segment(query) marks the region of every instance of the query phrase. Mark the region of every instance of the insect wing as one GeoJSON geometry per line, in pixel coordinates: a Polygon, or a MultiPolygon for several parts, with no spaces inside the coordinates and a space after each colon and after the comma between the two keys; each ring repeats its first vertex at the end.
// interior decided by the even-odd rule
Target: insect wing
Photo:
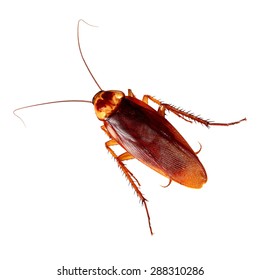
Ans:
{"type": "Polygon", "coordinates": [[[200,162],[197,156],[187,142],[175,128],[171,124],[171,123],[150,106],[136,98],[127,96],[121,103],[117,111],[110,116],[104,123],[111,136],[128,152],[137,159],[149,167],[166,177],[188,187],[199,188],[207,181],[206,171],[200,162]]]}

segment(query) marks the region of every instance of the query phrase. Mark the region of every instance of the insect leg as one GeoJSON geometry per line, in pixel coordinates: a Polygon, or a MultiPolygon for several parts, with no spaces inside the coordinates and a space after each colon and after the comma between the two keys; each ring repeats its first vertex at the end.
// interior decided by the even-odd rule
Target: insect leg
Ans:
{"type": "Polygon", "coordinates": [[[128,96],[135,97],[135,96],[131,89],[128,89],[128,96]]]}
{"type": "Polygon", "coordinates": [[[158,109],[158,113],[162,116],[165,117],[166,113],[165,114],[166,109],[165,106],[162,106],[162,102],[161,102],[153,97],[149,95],[144,95],[142,99],[143,102],[147,104],[148,104],[148,101],[149,99],[158,105],[159,105],[158,109]]]}
{"type": "Polygon", "coordinates": [[[144,95],[143,98],[143,102],[147,103],[148,105],[148,99],[159,105],[158,111],[160,115],[165,116],[165,112],[166,110],[170,111],[179,117],[183,119],[188,122],[198,122],[208,127],[209,126],[227,126],[234,125],[246,120],[246,118],[244,118],[238,121],[227,123],[219,123],[203,119],[201,117],[193,115],[193,114],[189,112],[185,112],[184,110],[177,108],[172,105],[164,103],[149,95],[144,95]]]}
{"type": "Polygon", "coordinates": [[[199,143],[200,147],[200,149],[196,152],[194,153],[199,154],[202,149],[202,147],[201,143],[199,143]]]}
{"type": "MultiPolygon", "coordinates": [[[[114,153],[116,157],[117,162],[118,160],[122,162],[122,161],[127,160],[134,159],[134,158],[130,153],[126,152],[118,156],[114,153]]],[[[125,166],[125,168],[128,172],[128,173],[136,182],[140,187],[140,184],[138,180],[133,174],[134,173],[130,172],[125,166]]],[[[106,146],[108,142],[109,142],[109,146],[114,146],[119,144],[114,140],[112,139],[111,140],[106,143],[106,146]]],[[[105,125],[101,126],[102,130],[106,133],[109,138],[113,138],[110,135],[107,130],[105,126],[103,126],[105,125]]],[[[124,174],[126,175],[126,174],[123,169],[124,174]]],[[[113,154],[111,155],[115,158],[113,154]]],[[[113,149],[112,151],[114,152],[113,149]]],[[[110,150],[109,152],[111,153],[110,150]]],[[[128,177],[127,178],[128,180],[128,177]]]]}
{"type": "MultiPolygon", "coordinates": [[[[143,102],[147,104],[148,104],[148,99],[152,100],[154,102],[159,105],[158,112],[158,113],[164,117],[165,117],[165,112],[166,108],[163,106],[161,106],[161,102],[153,97],[148,95],[144,95],[142,99],[143,102]]],[[[135,96],[131,89],[128,89],[128,96],[135,97],[135,96]]]]}
{"type": "MultiPolygon", "coordinates": [[[[163,106],[161,106],[161,102],[153,97],[148,95],[144,95],[142,99],[143,102],[147,104],[148,104],[148,99],[152,100],[154,102],[159,105],[158,112],[161,116],[165,117],[165,112],[166,108],[163,106]]],[[[131,89],[128,89],[128,96],[135,97],[135,96],[131,89]]]]}
{"type": "MultiPolygon", "coordinates": [[[[119,167],[123,172],[127,179],[128,180],[140,199],[142,203],[145,207],[149,226],[151,234],[153,234],[152,228],[151,226],[150,217],[146,201],[147,201],[139,189],[137,185],[141,186],[140,185],[139,181],[137,179],[133,174],[125,165],[123,161],[132,159],[134,158],[130,153],[126,152],[118,156],[116,154],[111,147],[112,146],[118,145],[118,143],[113,139],[111,139],[105,143],[106,148],[113,157],[116,160],[119,167]]],[[[109,136],[108,132],[104,126],[102,126],[102,128],[106,133],[109,136]]]]}

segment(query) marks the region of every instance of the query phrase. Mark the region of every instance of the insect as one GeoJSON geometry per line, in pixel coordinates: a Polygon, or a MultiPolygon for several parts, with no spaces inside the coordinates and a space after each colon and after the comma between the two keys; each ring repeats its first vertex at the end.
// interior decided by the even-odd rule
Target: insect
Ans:
{"type": "Polygon", "coordinates": [[[79,35],[79,30],[80,22],[87,23],[79,19],[77,27],[77,36],[78,46],[81,57],[93,80],[96,84],[100,91],[95,94],[92,101],[82,100],[63,100],[25,106],[14,110],[14,114],[19,110],[31,107],[62,102],[85,102],[93,104],[97,118],[103,123],[101,127],[103,131],[107,134],[109,140],[105,143],[105,147],[115,160],[140,199],[145,208],[149,227],[151,235],[153,233],[146,199],[139,189],[140,184],[138,180],[130,170],[126,166],[124,162],[132,159],[136,159],[150,168],[169,179],[169,185],[174,181],[184,186],[197,189],[202,187],[207,181],[207,175],[205,170],[197,155],[193,150],[188,143],[183,137],[165,117],[166,111],[171,112],[186,121],[201,123],[207,127],[212,126],[227,126],[234,125],[246,120],[246,118],[234,122],[226,123],[220,123],[209,121],[166,103],[162,102],[155,98],[149,95],[144,95],[142,100],[138,99],[129,88],[127,95],[118,90],[103,90],[93,75],[83,55],[80,44],[79,35]],[[114,151],[113,146],[119,145],[126,151],[118,156],[114,151]],[[158,110],[153,109],[148,103],[153,102],[158,106],[158,110]]]}

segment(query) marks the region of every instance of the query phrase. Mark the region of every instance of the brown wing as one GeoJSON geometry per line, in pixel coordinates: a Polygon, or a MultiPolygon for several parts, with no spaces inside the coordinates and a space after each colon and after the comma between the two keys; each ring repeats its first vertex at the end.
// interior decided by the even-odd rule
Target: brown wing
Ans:
{"type": "Polygon", "coordinates": [[[188,187],[199,188],[207,181],[206,171],[199,160],[197,156],[187,142],[175,128],[163,117],[158,114],[158,112],[140,100],[130,97],[125,97],[121,103],[118,110],[109,117],[104,123],[107,129],[114,139],[127,151],[137,159],[149,167],[166,177],[188,187]]]}

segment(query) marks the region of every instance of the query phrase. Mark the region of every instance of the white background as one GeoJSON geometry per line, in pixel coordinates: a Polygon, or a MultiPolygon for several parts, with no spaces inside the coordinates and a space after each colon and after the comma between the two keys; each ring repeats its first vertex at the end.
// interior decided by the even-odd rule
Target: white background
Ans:
{"type": "MultiPolygon", "coordinates": [[[[32,1],[2,1],[0,8],[1,43],[0,48],[0,134],[0,256],[0,279],[58,279],[57,269],[64,265],[69,268],[77,266],[88,268],[108,267],[148,269],[152,266],[203,266],[206,274],[195,279],[259,279],[259,97],[260,51],[259,36],[259,7],[255,1],[32,1]],[[148,93],[158,98],[219,122],[235,121],[246,116],[249,120],[233,127],[214,127],[207,129],[199,125],[191,125],[171,115],[169,119],[196,151],[202,143],[203,148],[199,156],[207,171],[209,180],[200,191],[186,188],[173,182],[167,189],[161,188],[169,181],[133,160],[127,164],[142,184],[141,189],[148,201],[154,236],[150,236],[145,210],[104,146],[107,138],[100,128],[101,124],[96,118],[91,104],[75,103],[52,105],[24,110],[19,113],[25,122],[26,128],[12,113],[14,108],[41,102],[65,99],[91,99],[98,90],[83,64],[78,51],[76,37],[76,24],[80,17],[99,28],[82,25],[80,35],[84,55],[93,73],[103,89],[133,90],[139,98],[148,93]]],[[[140,277],[118,277],[118,279],[150,279],[147,275],[140,277]]],[[[107,279],[107,277],[84,277],[90,279],[107,279]]],[[[158,279],[169,279],[165,275],[158,279]]]]}

